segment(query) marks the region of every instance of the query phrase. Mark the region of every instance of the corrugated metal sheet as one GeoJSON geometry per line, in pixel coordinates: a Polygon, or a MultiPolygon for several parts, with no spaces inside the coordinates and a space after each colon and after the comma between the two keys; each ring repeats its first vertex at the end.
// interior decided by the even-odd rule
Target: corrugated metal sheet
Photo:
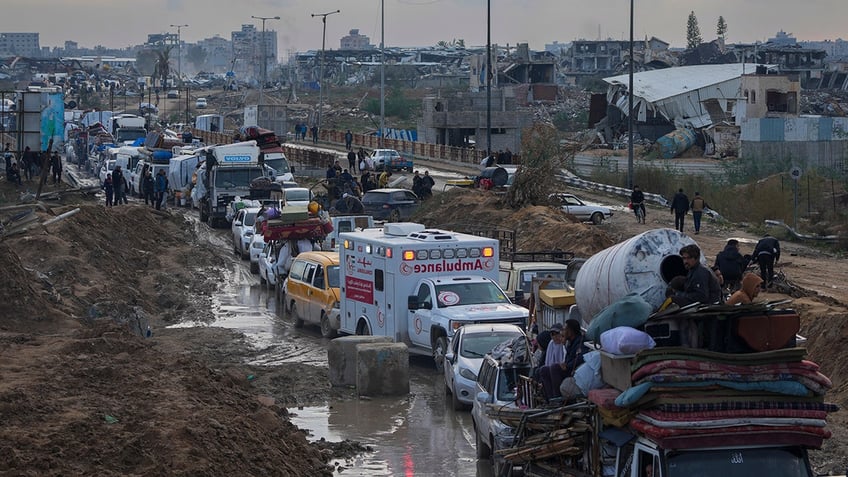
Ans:
{"type": "Polygon", "coordinates": [[[781,118],[760,118],[760,141],[768,142],[773,141],[784,141],[785,137],[785,121],[781,118]]]}
{"type": "MultiPolygon", "coordinates": [[[[686,66],[634,73],[634,90],[637,97],[641,97],[650,102],[654,102],[691,92],[695,90],[725,82],[740,77],[745,73],[754,73],[757,65],[753,64],[723,64],[719,65],[704,65],[686,66]]],[[[627,74],[604,78],[604,81],[612,85],[622,85],[626,89],[629,83],[629,78],[627,74]]]]}
{"type": "Polygon", "coordinates": [[[818,132],[818,141],[829,141],[833,139],[833,132],[834,122],[833,118],[828,117],[819,118],[818,125],[819,125],[818,132]]]}

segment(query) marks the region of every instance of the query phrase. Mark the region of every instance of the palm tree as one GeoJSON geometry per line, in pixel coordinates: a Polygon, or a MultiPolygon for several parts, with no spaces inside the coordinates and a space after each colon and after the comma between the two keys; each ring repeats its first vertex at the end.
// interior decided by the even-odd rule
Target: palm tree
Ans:
{"type": "Polygon", "coordinates": [[[161,79],[161,84],[163,88],[167,87],[167,81],[170,74],[170,53],[173,48],[173,45],[169,45],[160,50],[156,50],[157,57],[153,74],[154,84],[157,77],[161,79]]]}

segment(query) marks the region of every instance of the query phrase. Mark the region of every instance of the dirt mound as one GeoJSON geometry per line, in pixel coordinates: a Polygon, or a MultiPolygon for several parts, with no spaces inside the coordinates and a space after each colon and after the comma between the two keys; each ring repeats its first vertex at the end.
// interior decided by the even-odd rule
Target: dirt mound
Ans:
{"type": "MultiPolygon", "coordinates": [[[[33,228],[26,235],[9,237],[0,246],[0,384],[0,475],[331,475],[333,469],[327,463],[335,448],[310,445],[305,434],[290,423],[287,410],[267,397],[259,398],[253,371],[236,363],[217,361],[190,348],[210,345],[200,331],[162,329],[162,325],[190,317],[195,321],[209,314],[209,299],[221,279],[220,266],[227,247],[216,246],[180,213],[158,214],[138,204],[113,208],[84,204],[78,213],[50,226],[33,228]],[[160,336],[143,338],[148,324],[161,331],[160,336]],[[183,339],[189,333],[198,337],[194,343],[183,339]]],[[[235,345],[231,338],[222,333],[220,349],[235,345]]],[[[339,445],[338,453],[350,452],[349,446],[339,445]]],[[[52,216],[44,213],[41,222],[52,216]]]]}
{"type": "Polygon", "coordinates": [[[415,216],[415,220],[433,227],[442,227],[459,231],[465,231],[484,228],[496,228],[516,231],[517,251],[534,251],[557,250],[571,251],[580,257],[587,257],[614,244],[615,243],[602,228],[581,223],[557,209],[545,206],[533,206],[516,210],[502,206],[499,196],[493,193],[474,189],[470,190],[455,189],[446,193],[437,195],[423,204],[415,216]]]}

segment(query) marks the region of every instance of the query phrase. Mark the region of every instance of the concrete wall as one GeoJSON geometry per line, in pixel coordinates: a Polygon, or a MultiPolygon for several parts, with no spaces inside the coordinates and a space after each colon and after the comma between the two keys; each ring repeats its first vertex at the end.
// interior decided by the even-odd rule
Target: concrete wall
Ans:
{"type": "Polygon", "coordinates": [[[778,161],[791,159],[793,163],[804,168],[813,168],[832,169],[848,173],[848,141],[809,141],[805,142],[797,141],[754,142],[743,140],[741,144],[740,157],[758,161],[778,161]]]}

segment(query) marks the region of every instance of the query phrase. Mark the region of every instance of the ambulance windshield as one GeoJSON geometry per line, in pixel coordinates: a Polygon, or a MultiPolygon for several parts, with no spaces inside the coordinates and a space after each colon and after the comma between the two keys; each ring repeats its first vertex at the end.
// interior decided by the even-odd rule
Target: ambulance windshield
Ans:
{"type": "Polygon", "coordinates": [[[436,285],[436,291],[438,306],[441,308],[452,306],[487,304],[510,303],[502,291],[493,282],[477,282],[475,283],[457,283],[441,285],[436,285]]]}

